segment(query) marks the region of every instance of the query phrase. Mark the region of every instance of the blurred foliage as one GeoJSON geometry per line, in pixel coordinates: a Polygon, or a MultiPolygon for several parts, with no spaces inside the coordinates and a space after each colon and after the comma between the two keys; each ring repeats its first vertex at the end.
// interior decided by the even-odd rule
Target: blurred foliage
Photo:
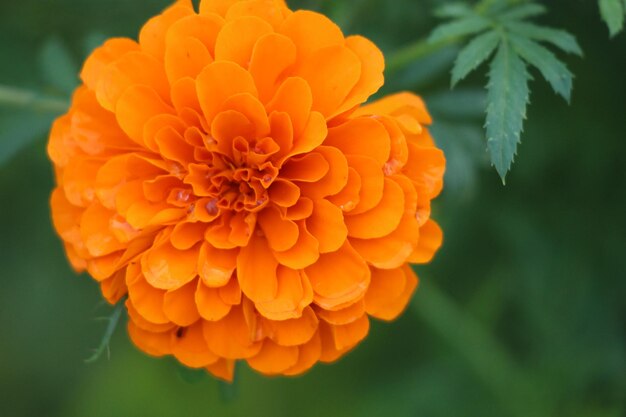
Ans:
{"type": "Polygon", "coordinates": [[[26,0],[0,3],[0,83],[13,101],[19,95],[22,106],[0,109],[0,326],[0,416],[100,417],[131,416],[343,416],[620,417],[626,414],[626,263],[623,254],[626,249],[626,172],[623,167],[626,86],[622,81],[626,68],[624,33],[609,42],[595,2],[555,0],[540,25],[563,27],[578,36],[586,59],[563,58],[578,80],[570,107],[561,104],[544,83],[534,85],[522,154],[504,189],[489,168],[481,120],[487,101],[480,74],[470,74],[459,89],[449,90],[449,71],[461,50],[455,41],[433,48],[422,41],[438,23],[431,11],[448,2],[432,0],[292,0],[290,5],[322,11],[338,22],[347,33],[360,33],[374,40],[386,52],[390,67],[385,92],[407,89],[423,94],[435,118],[433,133],[448,157],[447,187],[433,209],[445,232],[446,242],[433,264],[417,269],[423,281],[410,308],[396,323],[373,323],[369,339],[335,365],[317,367],[300,378],[265,378],[239,366],[236,386],[223,385],[199,372],[183,370],[171,360],[154,360],[135,350],[121,327],[110,340],[110,356],[88,366],[83,361],[98,343],[104,329],[94,318],[108,315],[94,281],[71,273],[49,221],[48,197],[53,185],[52,171],[45,154],[45,133],[53,117],[61,112],[77,79],[70,72],[106,36],[136,36],[141,23],[167,5],[167,0],[133,2],[118,0],[26,0]]]}

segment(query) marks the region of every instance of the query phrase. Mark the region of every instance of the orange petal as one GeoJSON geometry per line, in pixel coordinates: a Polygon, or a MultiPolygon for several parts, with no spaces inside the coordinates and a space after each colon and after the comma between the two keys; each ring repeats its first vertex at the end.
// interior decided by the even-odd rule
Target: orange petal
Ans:
{"type": "Polygon", "coordinates": [[[183,222],[176,225],[173,230],[170,238],[173,247],[179,250],[186,250],[191,248],[203,239],[206,228],[206,225],[202,223],[195,223],[183,222]]]}
{"type": "Polygon", "coordinates": [[[136,346],[149,355],[157,357],[163,356],[171,353],[171,339],[170,332],[149,332],[138,327],[133,321],[129,320],[127,327],[130,338],[136,346]]]}
{"type": "Polygon", "coordinates": [[[214,62],[206,67],[198,76],[196,80],[198,98],[202,109],[207,121],[211,122],[216,114],[220,111],[224,102],[231,96],[242,93],[248,93],[257,96],[257,91],[252,76],[244,69],[240,66],[232,62],[214,62]]]}
{"type": "Polygon", "coordinates": [[[278,30],[278,32],[290,37],[298,48],[298,61],[301,62],[308,59],[311,54],[315,51],[326,47],[344,44],[344,36],[339,27],[329,19],[321,14],[309,11],[299,10],[288,16],[278,30]]]}
{"type": "Polygon", "coordinates": [[[268,22],[274,27],[278,27],[289,13],[289,11],[285,3],[285,0],[248,0],[244,1],[240,1],[231,6],[226,14],[227,21],[243,16],[256,16],[268,22]]]}
{"type": "Polygon", "coordinates": [[[275,299],[277,292],[277,284],[276,271],[278,264],[270,248],[266,239],[255,234],[253,234],[248,245],[242,248],[237,258],[237,276],[242,290],[247,297],[256,302],[269,301],[275,299]]]}
{"type": "Polygon", "coordinates": [[[235,361],[230,359],[225,359],[221,358],[215,363],[206,367],[207,371],[217,378],[218,378],[227,382],[232,382],[234,377],[235,365],[235,361]]]}
{"type": "Polygon", "coordinates": [[[111,63],[128,53],[139,49],[139,45],[133,40],[126,38],[112,38],[107,40],[100,46],[94,50],[86,60],[80,74],[80,78],[90,90],[94,91],[105,68],[111,63]]]}
{"type": "Polygon", "coordinates": [[[179,20],[194,13],[193,9],[188,7],[182,6],[178,4],[174,4],[161,14],[150,19],[142,28],[139,35],[139,41],[142,50],[152,55],[157,58],[162,59],[164,55],[166,36],[167,32],[172,25],[179,20]]]}
{"type": "Polygon", "coordinates": [[[160,332],[167,332],[177,327],[174,323],[169,322],[161,324],[156,324],[151,322],[147,320],[139,313],[137,311],[130,299],[126,299],[125,305],[127,309],[129,320],[133,322],[136,326],[144,330],[157,333],[160,332]]]}
{"type": "Polygon", "coordinates": [[[165,291],[153,287],[146,281],[138,267],[133,267],[129,266],[127,273],[127,281],[129,298],[137,312],[146,320],[155,324],[164,324],[170,322],[164,312],[163,306],[165,291]],[[135,280],[128,280],[130,276],[135,280]]]}
{"type": "Polygon", "coordinates": [[[352,348],[366,336],[369,330],[369,321],[366,314],[361,317],[361,318],[349,324],[340,326],[332,325],[320,321],[320,333],[322,348],[320,361],[329,363],[335,361],[352,348]]]}
{"type": "Polygon", "coordinates": [[[443,177],[445,170],[445,158],[441,150],[433,147],[423,147],[410,142],[408,143],[409,153],[409,159],[402,172],[413,180],[419,188],[425,191],[429,198],[433,198],[438,195],[442,188],[443,184],[443,177]]]}
{"type": "Polygon", "coordinates": [[[170,321],[180,326],[189,326],[195,322],[200,318],[194,297],[197,285],[194,279],[185,285],[177,289],[167,291],[164,297],[163,306],[164,313],[170,321]]]}
{"type": "Polygon", "coordinates": [[[236,261],[239,250],[225,250],[216,248],[206,242],[202,244],[198,257],[198,272],[205,285],[209,287],[222,287],[228,283],[236,267],[236,261]]]}
{"type": "Polygon", "coordinates": [[[344,103],[338,112],[342,112],[348,110],[357,105],[363,103],[384,84],[384,78],[383,73],[385,66],[384,56],[380,50],[369,40],[361,36],[350,36],[346,38],[346,46],[358,56],[362,63],[362,69],[360,78],[349,94],[344,103]]]}
{"type": "Polygon", "coordinates": [[[285,251],[293,247],[296,243],[298,239],[299,231],[297,224],[290,220],[283,218],[280,211],[274,206],[268,206],[258,214],[258,221],[260,226],[264,233],[270,248],[275,251],[285,251]]]}
{"type": "Polygon", "coordinates": [[[100,285],[102,294],[109,304],[114,305],[127,293],[127,287],[125,281],[125,273],[126,271],[122,269],[116,272],[115,274],[101,282],[100,285]]]}
{"type": "Polygon", "coordinates": [[[236,94],[230,97],[224,102],[220,108],[221,111],[234,110],[244,115],[252,124],[255,128],[253,135],[254,138],[262,138],[267,136],[270,131],[270,124],[264,107],[261,102],[257,99],[255,95],[248,93],[242,93],[240,94],[236,94]]]}
{"type": "Polygon", "coordinates": [[[267,105],[267,113],[278,112],[283,112],[288,114],[292,124],[294,137],[299,137],[304,130],[309,120],[313,100],[311,90],[308,84],[304,79],[296,77],[291,77],[283,81],[272,99],[267,105]]]}
{"type": "MultiPolygon", "coordinates": [[[[362,180],[355,168],[349,167],[348,172],[348,180],[346,185],[342,191],[332,196],[327,197],[327,200],[335,205],[345,212],[350,212],[360,203],[360,193],[362,185],[362,180]]],[[[383,178],[381,174],[380,179],[381,189],[380,194],[382,198],[382,194],[383,178]]]]}
{"type": "Polygon", "coordinates": [[[377,162],[379,167],[383,167],[389,158],[391,146],[388,132],[380,122],[373,118],[357,118],[348,121],[336,127],[330,129],[324,144],[338,148],[346,155],[357,155],[368,156],[377,162]]]}
{"type": "Polygon", "coordinates": [[[353,304],[342,309],[334,311],[322,309],[321,308],[316,310],[318,317],[332,325],[343,325],[351,323],[362,317],[365,313],[365,304],[363,300],[361,300],[353,304]]]}
{"type": "Polygon", "coordinates": [[[88,207],[83,213],[80,219],[80,229],[83,242],[86,248],[92,256],[102,256],[110,254],[125,248],[126,244],[119,241],[110,229],[110,225],[114,213],[108,210],[96,202],[88,207]]]}
{"type": "Polygon", "coordinates": [[[186,108],[191,109],[199,113],[201,109],[198,99],[196,89],[196,83],[195,79],[188,77],[184,77],[171,84],[171,98],[174,108],[180,113],[186,108]]]}
{"type": "Polygon", "coordinates": [[[307,343],[317,331],[318,321],[316,314],[311,307],[306,307],[302,312],[301,317],[279,321],[271,320],[265,320],[264,324],[269,337],[277,344],[283,346],[297,346],[307,343]]]}
{"type": "Polygon", "coordinates": [[[348,232],[351,237],[366,239],[382,237],[388,235],[392,232],[397,229],[404,213],[405,203],[403,190],[397,183],[390,179],[385,178],[385,183],[382,200],[376,207],[364,213],[353,215],[351,213],[346,216],[345,221],[348,228],[348,232]]]}
{"type": "Polygon", "coordinates": [[[244,17],[239,17],[226,23],[218,34],[215,47],[215,59],[223,61],[231,61],[236,63],[247,69],[251,59],[253,49],[258,40],[265,35],[273,32],[272,26],[264,20],[254,16],[246,16],[244,17]]]}
{"type": "Polygon", "coordinates": [[[347,157],[350,168],[354,169],[358,174],[361,185],[357,204],[350,212],[351,215],[358,214],[368,211],[377,206],[380,202],[383,196],[384,186],[384,174],[374,159],[368,157],[351,155],[347,157]]]}
{"type": "Polygon", "coordinates": [[[217,321],[222,319],[231,311],[231,305],[224,302],[220,295],[219,289],[209,287],[204,284],[202,280],[198,280],[197,287],[195,294],[195,302],[199,313],[202,318],[209,321],[217,321]]]}
{"type": "Polygon", "coordinates": [[[427,263],[431,261],[437,251],[441,246],[443,242],[443,232],[437,223],[432,220],[428,220],[420,229],[420,235],[417,248],[411,255],[408,262],[415,263],[427,263]]]}
{"type": "Polygon", "coordinates": [[[313,299],[313,293],[311,285],[307,279],[301,272],[280,266],[277,271],[278,290],[275,298],[270,301],[256,303],[255,306],[259,313],[266,318],[272,320],[282,320],[295,319],[301,317],[303,309],[311,303],[313,299]]]}
{"type": "Polygon", "coordinates": [[[186,328],[180,328],[173,334],[171,346],[172,353],[182,364],[192,368],[201,368],[216,363],[220,358],[209,350],[205,341],[203,333],[202,322],[198,322],[186,328]]]}
{"type": "Polygon", "coordinates": [[[356,54],[346,47],[342,46],[331,46],[315,51],[303,64],[296,74],[308,82],[313,96],[313,105],[312,109],[321,112],[327,119],[341,112],[341,106],[352,89],[358,82],[361,72],[361,62],[356,54]]]}
{"type": "Polygon", "coordinates": [[[215,13],[222,16],[225,16],[230,7],[241,0],[201,0],[200,2],[199,11],[200,15],[208,15],[212,13],[215,13]]]}
{"type": "Polygon", "coordinates": [[[300,197],[300,188],[292,182],[284,179],[279,178],[273,182],[268,190],[270,201],[281,207],[291,207],[299,201],[300,197]]]}
{"type": "Polygon", "coordinates": [[[396,268],[407,262],[409,258],[415,249],[420,235],[419,230],[419,226],[414,216],[405,214],[396,230],[384,237],[372,239],[363,239],[351,238],[350,243],[363,259],[371,265],[376,267],[385,269],[396,268]]]}
{"type": "Polygon", "coordinates": [[[330,202],[322,199],[323,200],[313,200],[314,208],[311,216],[306,220],[306,224],[309,231],[319,242],[319,249],[320,253],[334,252],[340,249],[347,239],[348,231],[344,221],[343,213],[341,209],[330,202]]]}
{"type": "Polygon", "coordinates": [[[304,197],[298,200],[297,203],[287,209],[285,217],[289,219],[294,221],[306,219],[312,214],[314,205],[313,206],[313,201],[308,198],[304,197]]]}
{"type": "Polygon", "coordinates": [[[205,45],[199,39],[188,36],[179,38],[169,42],[165,52],[165,70],[170,84],[174,84],[178,80],[185,77],[195,78],[202,70],[207,65],[213,62],[213,58],[205,45]]]}
{"type": "Polygon", "coordinates": [[[259,97],[263,103],[267,103],[273,96],[285,71],[293,65],[296,59],[296,46],[288,37],[273,33],[259,38],[254,48],[250,61],[249,70],[259,91],[259,97]]]}
{"type": "Polygon", "coordinates": [[[248,364],[254,369],[262,373],[270,375],[278,374],[282,372],[296,364],[298,357],[298,348],[294,346],[289,347],[281,346],[267,339],[263,342],[263,346],[259,352],[254,356],[247,359],[248,364]]]}
{"type": "Polygon", "coordinates": [[[159,245],[154,246],[143,255],[141,259],[141,267],[148,283],[156,288],[168,290],[178,288],[186,284],[197,276],[197,261],[199,249],[198,247],[183,251],[175,249],[169,241],[165,241],[159,245]]]}
{"type": "Polygon", "coordinates": [[[205,340],[210,350],[217,355],[229,359],[239,359],[252,357],[257,354],[262,347],[262,343],[253,341],[253,334],[247,323],[241,306],[237,306],[232,308],[229,314],[219,321],[203,321],[203,327],[205,340]]]}
{"type": "Polygon", "coordinates": [[[294,181],[311,182],[316,182],[323,178],[328,172],[330,168],[328,161],[319,153],[312,152],[299,156],[290,158],[282,167],[280,173],[281,177],[294,181]]]}
{"type": "Polygon", "coordinates": [[[312,338],[305,344],[298,347],[299,350],[298,361],[294,366],[288,369],[283,372],[285,375],[292,376],[301,374],[309,369],[320,359],[321,351],[321,340],[318,332],[316,332],[312,338]]]}
{"type": "Polygon", "coordinates": [[[406,308],[407,304],[417,285],[417,278],[408,267],[389,270],[372,269],[372,280],[369,289],[365,296],[365,305],[367,313],[374,317],[387,321],[395,319],[406,308]]]}
{"type": "Polygon", "coordinates": [[[144,127],[151,118],[161,114],[171,114],[175,111],[162,100],[156,92],[149,87],[141,85],[137,85],[127,88],[118,101],[116,109],[116,117],[120,126],[128,136],[138,144],[143,144],[143,133],[144,127]]]}
{"type": "Polygon", "coordinates": [[[305,271],[310,280],[315,293],[314,300],[316,304],[325,309],[339,309],[356,301],[366,292],[370,278],[370,272],[367,265],[347,241],[341,249],[336,252],[321,255],[316,263],[308,267],[305,271]]]}
{"type": "Polygon", "coordinates": [[[319,257],[319,243],[307,229],[305,223],[301,221],[298,222],[299,230],[299,235],[297,243],[289,250],[282,252],[274,252],[274,255],[280,264],[293,269],[302,269],[316,262],[319,257]]]}
{"type": "Polygon", "coordinates": [[[395,116],[403,114],[407,114],[415,118],[421,124],[428,125],[432,123],[432,118],[428,113],[423,100],[418,96],[409,92],[402,92],[396,94],[390,95],[360,108],[354,114],[355,116],[366,115],[390,115],[395,116]]]}
{"type": "Polygon", "coordinates": [[[143,52],[136,51],[128,53],[119,58],[104,69],[101,74],[95,91],[98,102],[106,109],[112,111],[116,110],[118,102],[120,98],[128,88],[134,85],[142,85],[148,87],[156,92],[161,99],[165,101],[169,101],[169,88],[166,75],[162,63],[150,55],[143,52]]]}
{"type": "Polygon", "coordinates": [[[319,146],[315,151],[321,154],[327,161],[330,168],[327,174],[319,181],[312,183],[302,183],[300,187],[303,195],[314,200],[324,198],[328,196],[338,194],[346,185],[348,181],[348,163],[345,156],[337,148],[326,146],[319,146]]]}

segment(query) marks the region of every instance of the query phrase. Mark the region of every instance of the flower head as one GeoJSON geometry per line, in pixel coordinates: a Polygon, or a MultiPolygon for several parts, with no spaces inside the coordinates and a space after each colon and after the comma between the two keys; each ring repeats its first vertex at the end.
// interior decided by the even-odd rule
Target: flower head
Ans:
{"type": "Polygon", "coordinates": [[[202,0],[198,14],[189,1],[180,1],[147,22],[136,41],[120,38],[108,40],[86,60],[69,112],[55,121],[47,148],[55,167],[57,186],[51,197],[53,221],[75,270],[85,270],[100,283],[104,297],[113,304],[127,294],[129,336],[140,349],[154,356],[172,355],[189,367],[204,368],[220,378],[231,379],[235,360],[243,360],[261,373],[296,375],[319,362],[335,361],[367,335],[370,316],[389,321],[402,312],[418,283],[407,263],[427,263],[441,244],[441,230],[430,218],[430,202],[441,190],[445,161],[426,129],[431,120],[420,97],[405,92],[367,105],[362,104],[383,85],[384,58],[371,42],[359,36],[344,37],[340,29],[323,15],[306,11],[291,12],[282,0],[202,0]]]}

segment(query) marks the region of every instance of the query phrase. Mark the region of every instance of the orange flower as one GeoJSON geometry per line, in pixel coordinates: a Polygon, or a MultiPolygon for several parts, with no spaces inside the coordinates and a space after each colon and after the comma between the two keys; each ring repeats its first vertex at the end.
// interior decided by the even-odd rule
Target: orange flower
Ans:
{"type": "Polygon", "coordinates": [[[430,216],[430,201],[441,191],[445,160],[426,129],[431,120],[420,97],[406,92],[366,105],[362,104],[383,85],[384,56],[371,42],[359,36],[344,37],[340,29],[323,15],[306,11],[291,12],[282,0],[203,0],[197,14],[189,1],[180,1],[145,24],[137,42],[122,38],[106,40],[87,60],[81,74],[83,85],[75,92],[69,112],[54,123],[48,146],[58,184],[51,197],[53,220],[74,270],[87,272],[100,283],[104,297],[113,304],[127,294],[128,330],[133,343],[151,356],[172,355],[187,367],[204,368],[220,378],[231,379],[235,360],[244,359],[253,368],[265,374],[297,375],[319,362],[334,361],[356,345],[369,331],[369,316],[391,321],[406,307],[418,280],[406,263],[427,263],[441,244],[442,233],[430,216]]]}

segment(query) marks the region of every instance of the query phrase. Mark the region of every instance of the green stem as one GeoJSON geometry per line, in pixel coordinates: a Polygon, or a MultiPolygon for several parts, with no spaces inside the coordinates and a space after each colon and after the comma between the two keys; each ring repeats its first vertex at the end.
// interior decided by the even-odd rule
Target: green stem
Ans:
{"type": "Polygon", "coordinates": [[[513,359],[510,355],[484,326],[465,311],[431,282],[422,280],[412,309],[417,316],[426,323],[463,357],[472,370],[494,394],[499,399],[502,406],[510,416],[547,416],[551,407],[528,374],[513,359]]]}
{"type": "Polygon", "coordinates": [[[404,67],[414,62],[446,47],[452,45],[459,43],[461,39],[457,38],[446,39],[438,42],[429,42],[427,38],[423,38],[398,50],[391,54],[387,60],[386,70],[387,74],[391,74],[400,70],[404,67]]]}
{"type": "Polygon", "coordinates": [[[8,106],[20,108],[25,108],[40,111],[54,113],[64,113],[70,105],[66,100],[44,96],[32,91],[8,86],[0,85],[0,106],[8,106]]]}

